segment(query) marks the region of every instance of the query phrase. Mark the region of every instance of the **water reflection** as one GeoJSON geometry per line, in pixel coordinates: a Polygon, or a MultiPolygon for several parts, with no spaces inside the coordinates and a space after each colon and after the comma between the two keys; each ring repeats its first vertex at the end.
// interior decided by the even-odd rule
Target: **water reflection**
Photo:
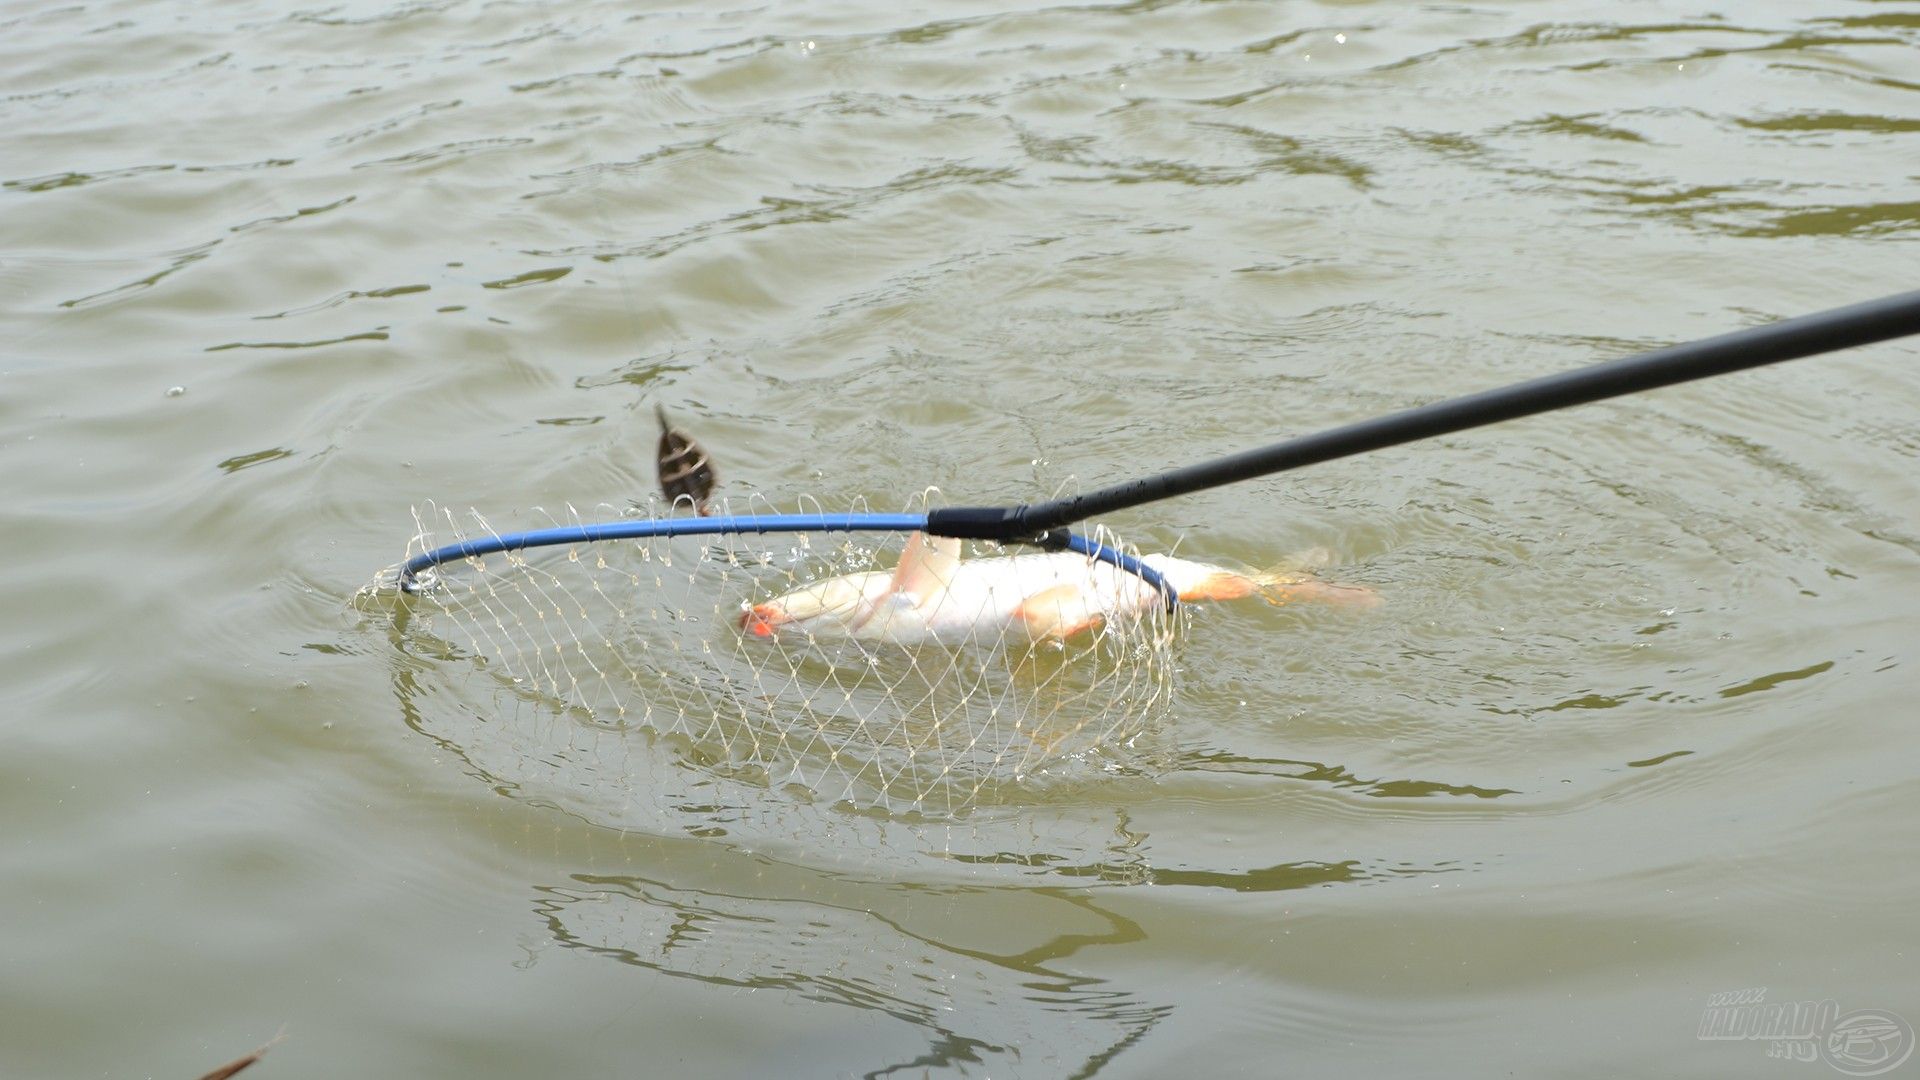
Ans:
{"type": "Polygon", "coordinates": [[[1492,787],[1419,779],[1361,778],[1344,766],[1305,760],[1254,757],[1217,750],[1203,750],[1183,755],[1179,766],[1184,770],[1284,777],[1348,789],[1378,798],[1425,798],[1444,795],[1489,800],[1519,793],[1517,789],[1492,787]]]}
{"type": "MultiPolygon", "coordinates": [[[[577,874],[564,884],[536,886],[535,913],[556,943],[664,975],[728,988],[783,991],[810,1002],[885,1016],[924,1038],[924,1049],[911,1057],[874,1063],[870,1049],[843,1047],[860,1076],[921,1075],[928,1071],[992,1075],[1023,1068],[1061,1076],[1087,1076],[1151,1030],[1173,1007],[1127,987],[1077,973],[1072,962],[1090,949],[1133,945],[1145,939],[1141,927],[1084,892],[1042,888],[998,897],[993,906],[1001,922],[988,934],[969,910],[977,894],[967,890],[875,886],[821,877],[812,880],[819,894],[775,895],[684,888],[642,876],[577,874]],[[968,936],[998,941],[1025,936],[1026,947],[1010,952],[967,942],[968,936]]],[[[866,1047],[885,1044],[868,1036],[866,1047]]]]}

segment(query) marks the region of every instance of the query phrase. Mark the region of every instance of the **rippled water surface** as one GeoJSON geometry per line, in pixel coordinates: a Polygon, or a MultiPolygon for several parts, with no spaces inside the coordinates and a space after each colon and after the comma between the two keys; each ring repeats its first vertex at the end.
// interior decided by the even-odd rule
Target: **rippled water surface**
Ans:
{"type": "Polygon", "coordinates": [[[0,674],[0,1076],[195,1076],[285,1031],[253,1076],[962,1075],[1836,1075],[1822,1061],[1770,1060],[1768,1042],[1698,1038],[1709,994],[1746,988],[1920,1020],[1912,935],[1920,838],[1920,346],[1891,344],[1474,432],[1128,512],[1107,523],[1144,548],[1256,568],[1322,548],[1333,575],[1380,591],[1374,611],[1225,604],[1197,612],[1179,647],[1175,704],[1146,741],[1063,779],[1010,778],[970,813],[900,816],[750,783],[706,803],[671,738],[495,691],[352,597],[413,535],[415,506],[477,507],[502,527],[619,513],[651,488],[652,404],[664,402],[716,452],[729,497],[899,508],[931,485],[960,502],[1038,499],[1495,384],[1920,285],[1920,5],[1892,0],[1588,3],[1153,2],[1044,6],[845,2],[764,6],[362,0],[320,5],[89,1],[0,4],[0,674]]]}

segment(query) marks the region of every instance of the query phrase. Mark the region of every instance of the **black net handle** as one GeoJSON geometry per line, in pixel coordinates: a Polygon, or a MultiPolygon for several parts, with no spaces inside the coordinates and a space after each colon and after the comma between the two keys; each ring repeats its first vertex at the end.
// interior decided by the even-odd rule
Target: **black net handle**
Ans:
{"type": "Polygon", "coordinates": [[[1742,330],[1419,407],[1050,502],[1009,507],[954,507],[929,511],[926,531],[944,537],[1020,541],[1093,517],[1184,494],[1480,426],[1785,361],[1920,333],[1920,291],[1914,291],[1742,330]]]}

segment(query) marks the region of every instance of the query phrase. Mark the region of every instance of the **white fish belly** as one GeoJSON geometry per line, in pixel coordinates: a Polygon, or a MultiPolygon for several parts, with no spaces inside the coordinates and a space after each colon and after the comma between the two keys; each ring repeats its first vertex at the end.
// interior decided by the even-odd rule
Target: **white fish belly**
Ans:
{"type": "Polygon", "coordinates": [[[1064,586],[1073,587],[1085,599],[1088,609],[1109,619],[1135,613],[1161,602],[1157,590],[1136,575],[1071,552],[1027,554],[971,560],[960,563],[945,589],[916,606],[883,611],[858,630],[857,635],[906,643],[929,640],[955,644],[991,640],[1012,629],[1021,616],[1022,607],[1031,597],[1064,586]]]}

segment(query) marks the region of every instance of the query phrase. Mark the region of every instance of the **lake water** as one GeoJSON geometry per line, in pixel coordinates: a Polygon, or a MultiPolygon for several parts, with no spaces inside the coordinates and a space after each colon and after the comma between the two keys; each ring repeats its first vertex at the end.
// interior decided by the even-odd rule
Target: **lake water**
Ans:
{"type": "Polygon", "coordinates": [[[406,550],[417,506],[474,507],[501,528],[618,514],[652,488],[653,404],[664,403],[715,452],[728,497],[900,509],[931,485],[949,502],[1023,501],[1095,486],[1463,392],[1913,287],[1920,262],[1920,8],[1905,2],[1595,3],[1154,2],[1053,6],[840,2],[729,8],[587,1],[89,2],[0,5],[0,680],[0,1076],[194,1077],[285,1032],[252,1076],[1822,1075],[1913,1044],[1910,1025],[1839,1058],[1823,1043],[1699,1037],[1727,991],[1920,1023],[1913,936],[1920,833],[1920,345],[1889,344],[1473,432],[1127,512],[1106,523],[1143,548],[1254,568],[1323,548],[1330,576],[1380,591],[1375,611],[1241,604],[1198,609],[1178,646],[1175,703],[1126,767],[1006,783],[990,803],[956,815],[891,815],[746,783],[725,806],[673,798],[696,768],[656,734],[478,693],[469,667],[423,654],[353,594],[406,550]]]}

